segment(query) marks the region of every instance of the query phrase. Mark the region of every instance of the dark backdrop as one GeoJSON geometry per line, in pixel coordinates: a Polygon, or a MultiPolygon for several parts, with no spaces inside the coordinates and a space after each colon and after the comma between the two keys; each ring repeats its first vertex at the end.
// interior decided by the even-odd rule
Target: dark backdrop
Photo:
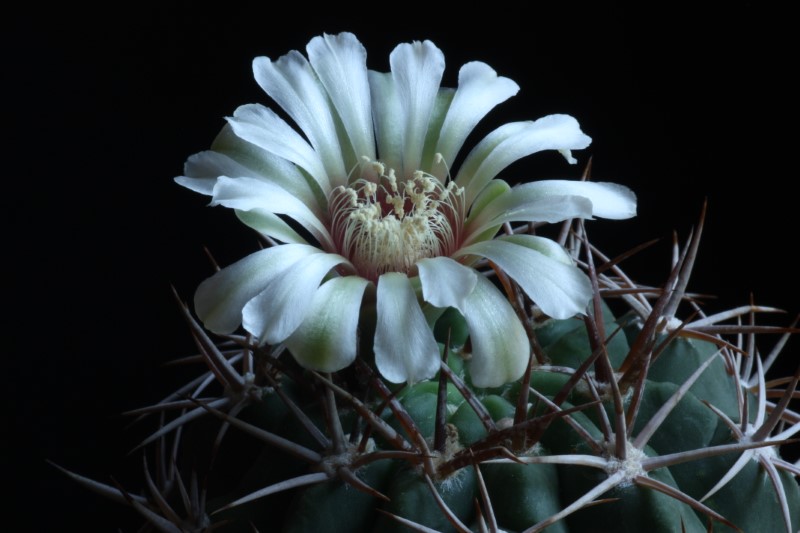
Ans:
{"type": "MultiPolygon", "coordinates": [[[[188,155],[207,148],[226,116],[242,103],[268,101],[251,78],[250,61],[256,55],[279,56],[323,32],[354,31],[368,48],[370,68],[388,71],[388,54],[397,42],[428,38],[443,49],[448,65],[445,83],[454,86],[459,65],[481,59],[520,84],[521,93],[492,113],[482,132],[501,123],[559,112],[574,114],[594,141],[589,149],[577,154],[582,164],[593,155],[595,179],[624,183],[638,193],[640,215],[632,221],[591,223],[591,237],[613,255],[653,237],[663,241],[627,264],[632,273],[643,282],[660,283],[668,271],[670,232],[686,237],[706,198],[710,209],[692,290],[720,296],[707,305],[711,311],[746,303],[752,292],[759,303],[800,312],[796,262],[796,200],[790,188],[795,180],[795,102],[790,87],[789,14],[770,11],[754,2],[730,2],[725,9],[707,12],[653,4],[653,14],[601,3],[590,9],[573,4],[522,11],[490,4],[478,11],[434,12],[430,6],[380,5],[385,11],[316,12],[310,4],[271,7],[219,6],[211,11],[188,2],[169,2],[159,6],[90,11],[72,8],[12,15],[3,33],[5,122],[4,237],[12,252],[5,257],[7,287],[3,384],[6,440],[12,445],[4,471],[11,472],[11,516],[20,516],[24,530],[133,530],[131,514],[77,487],[44,462],[48,459],[96,479],[138,483],[141,475],[140,457],[125,455],[142,435],[117,414],[158,399],[177,383],[182,371],[162,368],[163,362],[193,350],[169,291],[172,282],[185,300],[210,271],[202,249],[206,244],[224,265],[252,250],[256,242],[226,211],[204,208],[207,200],[172,183],[188,155]]],[[[567,166],[555,154],[540,154],[510,168],[504,175],[526,179],[579,176],[580,168],[567,166]]],[[[795,355],[800,347],[796,339],[788,347],[795,355]]]]}

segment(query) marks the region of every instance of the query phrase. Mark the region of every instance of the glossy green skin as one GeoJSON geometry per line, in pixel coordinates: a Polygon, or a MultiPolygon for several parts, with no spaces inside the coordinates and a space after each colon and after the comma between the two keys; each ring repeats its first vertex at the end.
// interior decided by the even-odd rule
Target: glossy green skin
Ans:
{"type": "MultiPolygon", "coordinates": [[[[386,503],[335,480],[259,500],[244,507],[248,522],[230,512],[214,516],[231,519],[248,532],[250,517],[261,531],[296,533],[324,531],[347,532],[412,531],[378,510],[404,517],[437,531],[454,531],[435,502],[417,466],[395,459],[375,462],[356,472],[365,482],[391,499],[386,503]]],[[[607,478],[606,472],[597,468],[548,464],[490,463],[479,466],[499,528],[505,531],[521,531],[555,514],[607,478]]],[[[709,519],[687,505],[654,490],[626,483],[597,498],[608,501],[582,509],[544,529],[550,533],[631,532],[706,532],[709,519]]],[[[664,455],[731,442],[730,433],[704,402],[711,403],[733,418],[736,414],[735,384],[720,361],[715,361],[684,397],[648,442],[644,452],[649,456],[664,455]]],[[[743,531],[782,532],[785,528],[772,485],[761,466],[753,462],[705,504],[728,518],[743,531]]],[[[697,366],[716,352],[716,347],[703,341],[679,339],[672,342],[650,369],[632,435],[636,436],[697,366]]],[[[736,453],[686,463],[649,472],[648,476],[670,485],[699,500],[739,457],[736,453]]],[[[575,367],[591,354],[583,323],[576,319],[550,322],[538,331],[539,341],[553,365],[575,367]]],[[[449,480],[437,480],[437,491],[462,522],[477,530],[476,501],[481,501],[476,468],[468,465],[449,480]]],[[[402,390],[397,397],[429,443],[433,441],[438,383],[434,379],[402,390]]],[[[449,384],[447,394],[448,422],[456,427],[461,447],[469,446],[488,436],[486,428],[455,387],[449,384]]],[[[511,450],[518,454],[592,454],[590,449],[567,423],[557,419],[545,431],[538,446],[532,450],[511,450]]],[[[308,471],[303,464],[283,454],[268,451],[246,477],[249,490],[308,471]],[[271,457],[281,464],[269,463],[271,457]]],[[[274,397],[265,397],[261,426],[312,448],[314,444],[274,397]]],[[[472,389],[495,421],[513,419],[518,384],[491,390],[472,389]]],[[[567,381],[567,375],[534,371],[530,386],[551,399],[567,381]]],[[[785,473],[781,477],[792,511],[792,532],[800,528],[800,492],[797,481],[785,473]]],[[[598,409],[575,413],[572,418],[598,441],[603,441],[598,409]]],[[[616,368],[628,354],[628,339],[620,333],[608,345],[609,359],[616,368]]],[[[314,402],[297,397],[298,402],[324,428],[314,402]]],[[[562,407],[583,404],[588,400],[576,389],[562,407]]],[[[398,432],[406,432],[387,408],[381,414],[398,432]]],[[[469,377],[451,353],[450,364],[469,384],[469,377]]],[[[606,311],[606,332],[615,330],[614,318],[606,311]]],[[[735,531],[718,522],[713,522],[714,531],[735,531]]],[[[296,396],[299,388],[287,382],[286,387],[296,396]]],[[[352,415],[342,415],[346,432],[352,415]]],[[[531,410],[530,417],[542,412],[541,406],[531,410]]],[[[605,410],[611,414],[612,404],[606,401],[605,410]]],[[[228,501],[247,492],[240,489],[228,501]]],[[[376,438],[378,448],[387,444],[376,438]]]]}

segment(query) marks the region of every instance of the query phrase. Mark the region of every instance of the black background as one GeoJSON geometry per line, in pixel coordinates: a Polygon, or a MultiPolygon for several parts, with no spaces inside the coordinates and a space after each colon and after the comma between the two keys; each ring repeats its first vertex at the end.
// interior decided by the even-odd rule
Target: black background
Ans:
{"type": "MultiPolygon", "coordinates": [[[[788,15],[755,2],[731,2],[723,9],[705,12],[669,4],[650,3],[647,12],[606,3],[525,8],[486,4],[479,11],[437,12],[432,7],[382,3],[374,12],[353,9],[318,12],[310,5],[200,7],[188,2],[166,2],[157,7],[116,5],[112,10],[27,10],[7,18],[2,36],[5,121],[3,206],[6,276],[3,376],[4,440],[11,444],[3,471],[11,473],[10,515],[22,520],[21,530],[133,530],[132,514],[78,487],[45,463],[46,459],[99,480],[139,484],[141,475],[140,457],[125,455],[141,436],[138,430],[125,431],[120,412],[157,400],[179,381],[182,372],[161,367],[169,359],[194,350],[170,294],[171,282],[185,300],[210,270],[202,248],[207,245],[224,265],[254,249],[255,239],[224,210],[205,208],[207,200],[172,183],[187,156],[207,148],[224,121],[239,104],[268,101],[251,77],[251,58],[260,55],[276,58],[323,32],[354,31],[367,48],[370,68],[387,71],[389,51],[399,42],[430,38],[444,51],[448,66],[444,84],[454,86],[459,65],[479,59],[520,84],[521,92],[490,115],[478,134],[509,120],[533,119],[557,111],[575,116],[594,141],[590,148],[576,154],[581,164],[572,168],[554,154],[539,154],[506,170],[509,179],[576,178],[591,154],[595,179],[623,183],[639,194],[639,217],[627,222],[592,222],[589,236],[612,256],[656,236],[663,242],[627,263],[630,273],[643,282],[661,284],[669,269],[671,231],[685,238],[708,198],[707,226],[691,290],[720,296],[707,304],[710,312],[746,303],[752,291],[758,303],[780,307],[791,313],[772,323],[786,324],[800,308],[796,263],[796,217],[795,96],[789,77],[794,64],[788,15]]],[[[793,371],[800,345],[792,340],[782,373],[793,371]]]]}

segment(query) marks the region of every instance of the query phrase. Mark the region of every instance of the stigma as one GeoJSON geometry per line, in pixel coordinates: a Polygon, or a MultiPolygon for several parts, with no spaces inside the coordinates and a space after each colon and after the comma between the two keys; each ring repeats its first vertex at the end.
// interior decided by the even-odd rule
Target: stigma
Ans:
{"type": "Polygon", "coordinates": [[[329,203],[334,241],[340,254],[348,258],[361,276],[374,281],[383,273],[392,272],[415,274],[416,264],[420,259],[450,254],[455,250],[463,221],[463,188],[457,187],[453,181],[443,184],[437,177],[419,170],[402,179],[398,179],[393,168],[388,169],[380,162],[364,158],[351,175],[352,181],[346,186],[340,186],[332,191],[329,203]]]}

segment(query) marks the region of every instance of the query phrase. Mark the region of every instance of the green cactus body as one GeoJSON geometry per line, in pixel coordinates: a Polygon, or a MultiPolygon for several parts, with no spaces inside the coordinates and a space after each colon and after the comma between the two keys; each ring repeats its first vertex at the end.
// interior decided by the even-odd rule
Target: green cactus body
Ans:
{"type": "MultiPolygon", "coordinates": [[[[368,494],[337,478],[269,496],[245,504],[249,517],[260,516],[267,522],[255,525],[268,531],[272,523],[282,523],[284,532],[343,531],[411,531],[408,525],[397,521],[390,514],[436,531],[457,531],[431,493],[434,489],[459,522],[475,529],[476,507],[489,508],[502,531],[522,531],[553,516],[614,475],[613,467],[601,468],[560,460],[553,463],[535,463],[550,456],[584,458],[614,464],[614,446],[607,442],[603,427],[614,423],[614,402],[604,396],[601,402],[570,414],[570,424],[564,417],[550,419],[534,444],[512,432],[520,385],[491,390],[471,389],[470,395],[484,407],[480,416],[456,385],[449,381],[444,396],[444,423],[454,431],[441,451],[430,451],[435,465],[459,463],[438,479],[428,476],[421,458],[390,457],[368,462],[354,470],[359,479],[389,500],[368,494]],[[485,457],[486,448],[505,450],[485,457]],[[507,460],[510,454],[518,456],[520,463],[507,460]],[[478,488],[484,483],[488,502],[478,488]],[[481,460],[467,459],[468,450],[481,460]],[[481,416],[490,418],[492,427],[481,416]]],[[[737,404],[735,383],[722,362],[710,364],[693,385],[676,397],[693,370],[718,351],[716,346],[704,341],[677,338],[647,372],[630,433],[631,443],[644,431],[650,435],[641,447],[644,469],[648,460],[732,443],[731,435],[708,404],[720,400],[720,412],[731,412],[737,404]],[[665,404],[675,404],[655,430],[647,428],[665,404]]],[[[601,502],[578,509],[542,529],[548,532],[704,532],[712,520],[716,531],[735,531],[677,498],[646,485],[653,480],[698,500],[714,486],[741,455],[741,451],[679,461],[638,473],[646,481],[639,483],[634,474],[593,498],[601,502]]],[[[774,487],[762,466],[754,458],[726,485],[703,503],[744,531],[781,531],[786,528],[774,487]]],[[[543,349],[563,371],[553,372],[545,365],[531,374],[530,388],[552,401],[570,379],[563,369],[579,366],[592,352],[583,323],[574,319],[552,322],[542,329],[543,349]]],[[[385,403],[381,416],[407,443],[422,437],[432,450],[437,426],[438,379],[400,389],[395,396],[396,404],[414,424],[410,429],[385,403]]],[[[249,418],[278,434],[326,455],[273,393],[267,393],[260,407],[268,414],[249,418]]],[[[261,473],[260,486],[316,471],[288,454],[268,450],[254,468],[261,473]]],[[[284,376],[281,383],[321,431],[326,431],[320,404],[313,395],[303,400],[303,387],[284,376]]],[[[779,476],[787,500],[792,528],[799,524],[800,494],[795,478],[783,472],[779,476]]],[[[353,456],[362,458],[385,451],[397,451],[385,436],[372,435],[353,456]]],[[[566,410],[593,400],[586,388],[575,386],[559,407],[566,410]]],[[[620,337],[608,346],[610,359],[620,365],[629,351],[629,341],[620,337]]],[[[358,433],[359,420],[350,408],[340,410],[340,421],[346,434],[358,433]]],[[[531,395],[525,421],[535,420],[553,411],[531,395]]],[[[626,409],[634,401],[631,393],[621,399],[626,409]]],[[[614,326],[613,316],[605,315],[607,330],[614,326]]],[[[236,515],[229,511],[214,516],[230,518],[236,515]]],[[[252,478],[246,485],[255,490],[252,478]]]]}
{"type": "MultiPolygon", "coordinates": [[[[201,530],[211,524],[225,531],[341,532],[432,531],[477,531],[487,528],[488,517],[502,531],[545,531],[550,533],[707,531],[711,522],[715,531],[792,532],[800,526],[800,488],[775,446],[749,448],[741,445],[766,439],[757,429],[770,421],[764,402],[731,373],[716,343],[677,336],[662,350],[663,335],[653,337],[660,356],[629,380],[623,367],[640,339],[642,324],[616,335],[599,352],[581,319],[550,320],[535,330],[546,361],[532,366],[528,386],[523,380],[490,390],[472,387],[465,350],[456,345],[448,354],[446,375],[404,387],[387,384],[374,374],[343,373],[339,379],[310,373],[296,366],[271,367],[276,361],[266,357],[270,386],[259,389],[260,399],[249,399],[235,418],[211,409],[241,441],[225,439],[220,449],[195,458],[235,452],[235,467],[224,462],[226,482],[209,487],[205,512],[183,530],[201,530]],[[605,359],[603,376],[613,376],[616,388],[598,380],[601,357],[605,359]],[[616,434],[624,428],[627,440],[622,448],[616,444],[616,434]],[[581,374],[586,359],[599,353],[600,357],[581,374]]],[[[182,446],[210,450],[220,426],[213,416],[187,423],[182,446]]],[[[598,331],[615,332],[618,323],[606,307],[598,331]]],[[[458,313],[445,313],[446,329],[452,332],[463,318],[458,313]]]]}

